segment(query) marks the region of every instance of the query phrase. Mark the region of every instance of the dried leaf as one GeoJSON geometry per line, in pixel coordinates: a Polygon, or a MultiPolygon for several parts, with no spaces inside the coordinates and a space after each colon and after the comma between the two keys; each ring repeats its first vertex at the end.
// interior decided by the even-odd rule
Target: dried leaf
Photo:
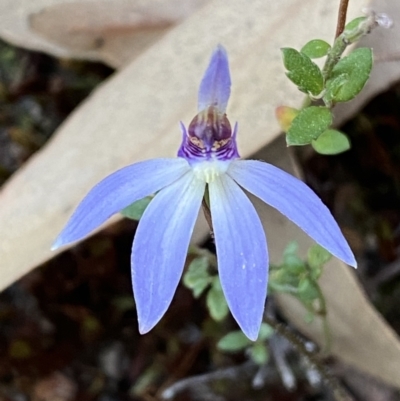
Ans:
{"type": "Polygon", "coordinates": [[[161,38],[168,30],[209,0],[149,0],[102,0],[94,2],[86,0],[77,0],[73,1],[59,0],[12,1],[4,0],[0,6],[0,35],[18,45],[41,51],[49,52],[59,57],[70,58],[79,58],[103,61],[115,67],[121,67],[161,38]]]}

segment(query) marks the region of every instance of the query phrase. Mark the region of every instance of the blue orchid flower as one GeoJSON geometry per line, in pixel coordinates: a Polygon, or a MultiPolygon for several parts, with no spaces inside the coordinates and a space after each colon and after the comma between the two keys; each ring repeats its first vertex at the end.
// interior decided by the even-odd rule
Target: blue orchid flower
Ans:
{"type": "Polygon", "coordinates": [[[214,52],[201,83],[198,98],[198,113],[187,128],[181,123],[183,137],[177,158],[161,158],[139,162],[116,171],[96,185],[81,202],[54,244],[54,248],[82,239],[113,215],[138,200],[156,193],[140,220],[133,243],[131,259],[133,289],[138,315],[139,331],[144,334],[154,327],[169,307],[182,274],[190,240],[203,198],[208,191],[207,202],[211,213],[221,285],[231,313],[245,334],[253,341],[257,338],[262,319],[267,292],[268,268],[268,253],[265,233],[255,209],[243,189],[275,208],[292,221],[329,252],[349,265],[356,266],[355,258],[332,215],[315,193],[301,181],[271,165],[257,160],[240,160],[236,144],[237,124],[232,129],[226,115],[231,83],[227,53],[221,45],[214,52]]]}

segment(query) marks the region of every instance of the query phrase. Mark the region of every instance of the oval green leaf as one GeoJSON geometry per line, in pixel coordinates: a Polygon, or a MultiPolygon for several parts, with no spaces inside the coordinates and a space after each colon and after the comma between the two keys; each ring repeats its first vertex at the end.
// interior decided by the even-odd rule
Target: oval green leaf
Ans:
{"type": "Polygon", "coordinates": [[[237,352],[242,350],[249,346],[252,342],[240,331],[233,331],[221,338],[217,344],[217,348],[222,351],[229,352],[237,352]]]}
{"type": "Polygon", "coordinates": [[[316,299],[318,299],[319,295],[318,289],[317,289],[315,284],[307,277],[303,278],[299,281],[298,291],[298,295],[300,300],[307,303],[312,301],[316,299]]]}
{"type": "Polygon", "coordinates": [[[265,344],[257,342],[250,348],[250,356],[254,363],[261,366],[267,363],[268,361],[269,355],[268,350],[265,344]]]}
{"type": "Polygon", "coordinates": [[[207,307],[211,316],[214,320],[219,321],[223,320],[227,315],[229,311],[218,277],[215,277],[213,280],[212,285],[209,291],[208,290],[206,301],[207,307]]]}
{"type": "Polygon", "coordinates": [[[285,68],[288,70],[286,74],[290,80],[298,86],[299,90],[307,94],[317,95],[320,94],[323,89],[323,76],[318,66],[306,55],[297,51],[297,50],[290,48],[282,48],[283,60],[285,68]]]}
{"type": "Polygon", "coordinates": [[[120,213],[125,217],[134,220],[140,220],[145,210],[149,204],[152,199],[152,197],[146,197],[142,199],[137,201],[123,209],[120,213]]]}
{"type": "Polygon", "coordinates": [[[274,334],[274,330],[273,327],[272,327],[266,323],[262,323],[260,328],[259,337],[258,335],[257,341],[264,341],[268,339],[274,334]]]}
{"type": "Polygon", "coordinates": [[[322,266],[330,260],[332,256],[331,255],[326,249],[317,244],[316,244],[309,248],[307,255],[307,259],[308,263],[311,268],[318,268],[322,266]]]}
{"type": "Polygon", "coordinates": [[[190,264],[187,271],[183,277],[183,283],[187,288],[191,289],[195,298],[197,298],[200,296],[210,283],[212,279],[209,275],[208,271],[209,261],[208,257],[198,257],[193,260],[190,264]]]}
{"type": "Polygon", "coordinates": [[[360,26],[360,24],[364,22],[367,18],[363,16],[364,17],[358,17],[347,23],[344,29],[344,33],[348,33],[356,29],[360,26]]]}
{"type": "Polygon", "coordinates": [[[317,139],[322,133],[328,129],[332,122],[332,115],[330,110],[327,107],[311,106],[300,111],[300,112],[294,119],[287,133],[286,139],[288,146],[299,145],[305,145],[310,143],[315,139],[317,139]]]}
{"type": "Polygon", "coordinates": [[[307,56],[312,59],[320,58],[326,56],[328,52],[331,47],[328,43],[324,41],[319,39],[309,41],[301,50],[301,53],[305,54],[307,56]]]}
{"type": "Polygon", "coordinates": [[[333,69],[330,77],[328,77],[326,84],[326,93],[324,97],[324,101],[329,104],[337,102],[345,102],[354,98],[363,88],[369,78],[373,63],[373,59],[372,50],[369,48],[358,48],[348,55],[339,61],[333,69]]]}
{"type": "Polygon", "coordinates": [[[350,149],[351,145],[348,137],[344,134],[336,130],[328,129],[319,136],[316,140],[312,141],[312,146],[318,153],[326,155],[335,155],[346,151],[350,149]]]}

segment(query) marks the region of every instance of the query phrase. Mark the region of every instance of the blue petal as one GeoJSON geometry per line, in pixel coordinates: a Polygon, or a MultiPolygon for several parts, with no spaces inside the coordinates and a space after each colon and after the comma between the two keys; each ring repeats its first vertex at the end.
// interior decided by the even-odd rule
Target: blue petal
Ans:
{"type": "Polygon", "coordinates": [[[351,250],[338,225],[328,209],[311,189],[301,181],[287,173],[267,163],[251,160],[232,161],[227,173],[242,187],[279,211],[296,224],[318,243],[332,254],[349,265],[356,267],[357,263],[351,250]]]}
{"type": "Polygon", "coordinates": [[[239,186],[229,176],[221,175],[209,184],[210,205],[217,252],[218,267],[222,287],[229,307],[233,316],[243,331],[249,339],[256,340],[258,335],[263,315],[267,291],[268,269],[268,254],[265,234],[259,218],[251,202],[239,186]]]}
{"type": "Polygon", "coordinates": [[[211,106],[218,108],[221,113],[225,113],[230,94],[231,79],[230,78],[229,65],[226,51],[220,44],[214,52],[211,58],[210,62],[200,85],[198,97],[198,110],[201,111],[211,106]]]}
{"type": "Polygon", "coordinates": [[[139,224],[134,240],[131,257],[133,290],[137,309],[139,325],[139,331],[143,334],[152,329],[163,316],[170,304],[182,274],[190,239],[203,197],[206,183],[197,179],[191,171],[174,183],[160,191],[155,197],[145,211],[139,224]]]}
{"type": "Polygon", "coordinates": [[[122,168],[104,179],[95,186],[87,195],[78,206],[74,213],[52,247],[54,249],[71,242],[76,241],[84,237],[103,223],[111,216],[136,201],[156,192],[175,181],[187,172],[190,168],[188,163],[182,158],[172,159],[154,159],[141,162],[122,168]]]}

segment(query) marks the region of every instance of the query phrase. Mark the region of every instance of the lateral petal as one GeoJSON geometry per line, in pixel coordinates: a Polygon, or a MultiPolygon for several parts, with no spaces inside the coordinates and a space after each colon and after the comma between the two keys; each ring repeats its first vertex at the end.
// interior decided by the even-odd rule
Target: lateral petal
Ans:
{"type": "Polygon", "coordinates": [[[156,192],[180,178],[190,169],[189,164],[182,158],[160,159],[146,160],[123,168],[110,175],[101,181],[94,187],[90,191],[80,203],[65,227],[56,240],[52,249],[55,249],[65,244],[79,240],[87,235],[114,214],[136,201],[156,192]]]}
{"type": "Polygon", "coordinates": [[[230,76],[228,59],[226,51],[220,44],[213,53],[209,64],[201,82],[198,95],[198,110],[202,111],[211,106],[216,107],[221,113],[225,113],[230,94],[231,81],[230,76]]]}
{"type": "Polygon", "coordinates": [[[182,274],[183,269],[193,228],[198,215],[205,189],[205,182],[197,179],[191,171],[177,181],[160,191],[146,209],[139,224],[133,244],[131,258],[133,290],[136,303],[140,333],[144,334],[152,329],[163,316],[170,304],[182,274]]]}
{"type": "Polygon", "coordinates": [[[217,251],[218,268],[223,291],[232,314],[244,333],[252,340],[256,340],[259,332],[263,314],[267,291],[268,269],[268,254],[265,234],[259,218],[252,204],[241,188],[228,176],[221,175],[209,184],[210,207],[217,251]]]}
{"type": "Polygon", "coordinates": [[[315,193],[303,182],[278,168],[267,163],[253,160],[240,160],[231,163],[227,173],[242,187],[279,211],[297,225],[319,244],[335,256],[350,265],[356,267],[357,263],[351,250],[338,225],[329,210],[315,193]]]}

